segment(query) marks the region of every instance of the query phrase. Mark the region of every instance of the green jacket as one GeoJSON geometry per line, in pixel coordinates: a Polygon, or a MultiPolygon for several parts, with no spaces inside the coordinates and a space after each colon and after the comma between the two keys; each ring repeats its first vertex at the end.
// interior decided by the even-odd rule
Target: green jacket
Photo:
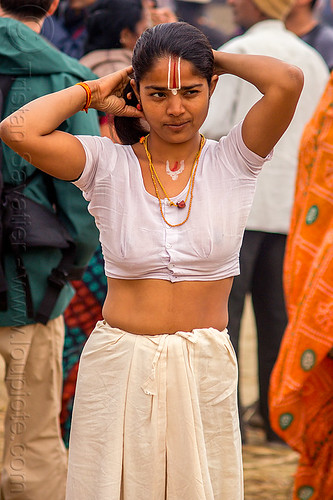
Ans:
{"type": "MultiPolygon", "coordinates": [[[[43,95],[63,89],[80,81],[93,79],[97,77],[78,62],[55,49],[44,39],[22,23],[9,18],[0,18],[0,73],[17,75],[6,101],[3,116],[7,116],[26,103],[43,95]]],[[[93,220],[87,210],[87,204],[79,190],[71,183],[52,178],[57,195],[59,215],[75,241],[77,248],[75,264],[79,267],[87,265],[98,244],[98,233],[93,220]]],[[[26,250],[23,254],[23,259],[30,282],[34,307],[34,311],[37,311],[46,290],[47,278],[53,268],[57,266],[62,257],[61,250],[49,248],[45,249],[37,248],[26,250]]],[[[15,262],[12,255],[5,255],[4,266],[9,289],[8,293],[9,307],[8,311],[0,311],[0,326],[11,326],[35,323],[35,319],[27,317],[24,291],[21,281],[17,276],[15,262]]],[[[24,159],[3,144],[3,174],[4,182],[14,185],[20,184],[25,177],[29,177],[36,169],[24,159]]],[[[59,128],[73,134],[100,135],[96,110],[89,110],[88,114],[81,112],[66,120],[59,128]]],[[[26,196],[50,208],[50,203],[42,174],[37,174],[24,190],[26,196]]],[[[74,293],[72,286],[68,284],[62,289],[52,313],[51,319],[63,313],[74,293]]]]}

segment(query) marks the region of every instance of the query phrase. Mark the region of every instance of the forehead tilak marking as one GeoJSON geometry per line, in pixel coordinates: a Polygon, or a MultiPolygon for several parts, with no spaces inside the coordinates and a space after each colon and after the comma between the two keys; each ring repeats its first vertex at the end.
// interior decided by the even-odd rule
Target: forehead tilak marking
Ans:
{"type": "Polygon", "coordinates": [[[181,89],[181,85],[180,62],[180,57],[178,57],[178,61],[177,62],[177,57],[171,55],[169,56],[168,73],[168,90],[170,90],[174,96],[178,93],[176,92],[181,89]]]}

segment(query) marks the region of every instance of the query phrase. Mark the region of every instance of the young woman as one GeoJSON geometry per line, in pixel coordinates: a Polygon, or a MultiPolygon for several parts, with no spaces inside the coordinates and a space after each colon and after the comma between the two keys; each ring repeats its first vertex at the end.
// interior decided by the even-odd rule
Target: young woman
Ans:
{"type": "Polygon", "coordinates": [[[238,256],[244,228],[254,192],[257,174],[291,120],[302,88],[303,76],[299,69],[268,57],[229,54],[213,51],[202,33],[184,22],[159,25],[144,32],[136,44],[132,60],[134,75],[130,81],[131,68],[37,99],[1,123],[0,133],[4,141],[21,155],[29,154],[33,164],[51,175],[74,182],[83,191],[100,232],[108,281],[108,292],[103,311],[104,321],[98,323],[83,352],[78,380],[70,446],[67,499],[134,500],[226,500],[243,498],[241,455],[236,396],[237,378],[236,360],[227,332],[227,303],[233,277],[239,273],[238,256]],[[238,126],[218,142],[206,140],[198,133],[208,111],[209,100],[220,74],[232,73],[255,84],[263,95],[238,126]],[[65,119],[88,106],[118,116],[117,131],[125,145],[113,144],[110,139],[95,137],[74,137],[56,129],[65,119]],[[149,125],[149,136],[142,131],[138,120],[149,125]]]}

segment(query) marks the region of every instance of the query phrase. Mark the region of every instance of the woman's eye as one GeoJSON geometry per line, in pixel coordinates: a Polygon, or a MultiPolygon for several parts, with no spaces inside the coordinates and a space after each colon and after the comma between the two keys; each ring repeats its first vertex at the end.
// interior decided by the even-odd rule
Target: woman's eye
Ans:
{"type": "Polygon", "coordinates": [[[186,91],[184,95],[191,96],[197,95],[200,92],[197,90],[189,90],[187,91],[186,91]]]}
{"type": "Polygon", "coordinates": [[[150,95],[153,97],[161,98],[165,97],[165,93],[161,92],[156,92],[150,95]]]}

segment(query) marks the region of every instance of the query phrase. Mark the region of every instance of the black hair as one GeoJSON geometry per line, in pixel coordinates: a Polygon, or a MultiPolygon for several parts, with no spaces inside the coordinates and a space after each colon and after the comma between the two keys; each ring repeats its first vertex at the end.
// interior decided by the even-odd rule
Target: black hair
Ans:
{"type": "Polygon", "coordinates": [[[86,22],[87,36],[84,49],[85,54],[95,50],[122,48],[120,37],[123,29],[128,28],[131,32],[135,33],[137,23],[143,18],[143,8],[140,0],[98,0],[89,11],[89,15],[86,22]]]}
{"type": "Polygon", "coordinates": [[[48,12],[53,0],[0,0],[0,5],[3,10],[6,14],[10,14],[20,19],[37,19],[39,20],[46,16],[48,12]]]}
{"type": "MultiPolygon", "coordinates": [[[[182,22],[170,23],[160,24],[146,30],[138,40],[135,46],[132,59],[132,64],[134,72],[133,77],[139,90],[141,79],[151,70],[157,59],[171,55],[178,57],[192,63],[198,74],[206,79],[209,86],[213,75],[214,61],[212,49],[208,40],[204,34],[197,28],[189,24],[182,22]]],[[[125,144],[133,144],[139,141],[140,137],[148,132],[142,126],[142,121],[134,118],[119,117],[115,117],[115,125],[117,133],[121,141],[125,144]]],[[[132,89],[128,86],[125,90],[123,96],[127,104],[134,106],[138,103],[133,91],[131,94],[131,100],[127,99],[127,95],[132,89]]]]}

